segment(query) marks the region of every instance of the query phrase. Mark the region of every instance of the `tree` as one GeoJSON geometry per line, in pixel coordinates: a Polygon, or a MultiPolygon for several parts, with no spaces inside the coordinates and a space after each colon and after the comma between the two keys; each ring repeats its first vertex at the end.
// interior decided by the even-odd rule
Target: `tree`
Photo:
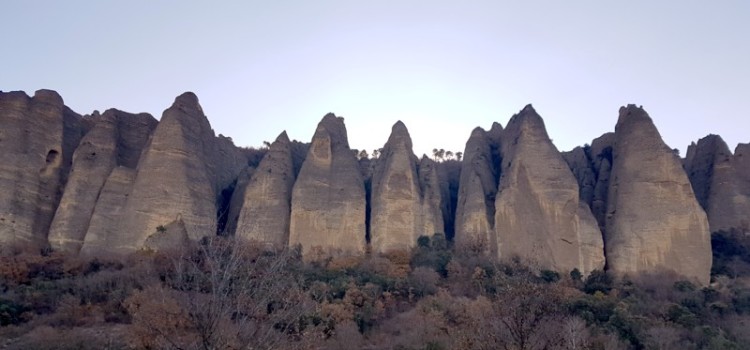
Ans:
{"type": "Polygon", "coordinates": [[[443,149],[439,149],[437,152],[437,156],[441,161],[444,160],[445,154],[445,150],[443,149]]]}
{"type": "Polygon", "coordinates": [[[446,150],[445,155],[447,159],[452,159],[452,158],[454,154],[452,151],[447,151],[446,150]]]}
{"type": "Polygon", "coordinates": [[[439,150],[436,148],[432,150],[433,156],[433,158],[436,162],[438,160],[439,154],[439,150]]]}
{"type": "Polygon", "coordinates": [[[180,349],[259,349],[288,348],[285,344],[291,335],[299,333],[300,319],[312,309],[301,286],[300,277],[292,273],[291,265],[297,260],[296,253],[290,250],[271,252],[227,238],[215,237],[205,239],[200,245],[192,250],[164,257],[164,271],[160,272],[163,282],[136,293],[124,303],[133,318],[133,323],[145,347],[180,349]]]}
{"type": "Polygon", "coordinates": [[[459,162],[462,161],[463,154],[464,153],[459,151],[459,152],[455,152],[456,158],[459,162]]]}
{"type": "Polygon", "coordinates": [[[359,156],[358,154],[359,159],[368,159],[369,157],[369,156],[366,150],[363,149],[363,150],[359,152],[359,156]]]}

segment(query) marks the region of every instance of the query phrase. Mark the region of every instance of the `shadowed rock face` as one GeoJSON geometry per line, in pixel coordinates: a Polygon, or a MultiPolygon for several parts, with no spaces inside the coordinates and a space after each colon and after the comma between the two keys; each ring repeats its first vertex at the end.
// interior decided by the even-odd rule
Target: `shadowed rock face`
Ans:
{"type": "Polygon", "coordinates": [[[81,141],[73,156],[73,163],[67,184],[50,229],[49,240],[51,247],[56,250],[77,253],[83,244],[95,206],[105,182],[114,168],[121,165],[132,169],[136,167],[142,150],[157,122],[153,117],[147,114],[135,115],[112,109],[101,115],[92,118],[93,126],[81,141]]]}
{"type": "Polygon", "coordinates": [[[542,119],[529,104],[518,114],[512,117],[504,131],[502,148],[503,152],[502,175],[495,205],[495,229],[500,257],[506,258],[517,256],[534,261],[544,268],[560,271],[570,271],[577,267],[584,275],[595,269],[603,269],[604,261],[602,235],[587,205],[579,200],[579,190],[578,185],[566,162],[548,137],[542,119]]]}
{"type": "MultiPolygon", "coordinates": [[[[495,164],[493,157],[493,141],[483,129],[475,128],[466,144],[459,183],[459,188],[456,211],[455,230],[455,241],[461,245],[479,245],[492,252],[497,245],[494,235],[494,225],[495,199],[499,174],[498,170],[499,164],[495,164]]],[[[502,131],[498,123],[493,135],[499,140],[502,131]]]]}
{"type": "Polygon", "coordinates": [[[288,243],[292,246],[301,245],[305,257],[312,257],[317,253],[346,253],[363,254],[365,249],[365,212],[366,208],[364,184],[357,161],[349,146],[343,118],[328,113],[318,125],[307,154],[292,192],[292,206],[290,222],[290,239],[288,243]]]}
{"type": "Polygon", "coordinates": [[[38,90],[32,98],[21,92],[0,93],[0,246],[15,244],[42,246],[47,245],[47,235],[64,186],[74,150],[82,135],[81,117],[64,106],[62,98],[55,91],[45,90],[38,90]]]}
{"type": "Polygon", "coordinates": [[[142,155],[134,176],[126,176],[127,171],[119,171],[109,189],[105,186],[111,196],[117,198],[128,197],[121,206],[107,207],[96,206],[95,213],[103,217],[95,221],[97,225],[108,218],[116,220],[114,233],[106,234],[89,229],[82,252],[89,254],[101,254],[106,252],[125,253],[148,246],[160,246],[164,242],[179,242],[187,239],[194,240],[216,234],[217,197],[221,190],[230,185],[244,165],[238,153],[231,147],[231,142],[224,138],[216,138],[194,94],[186,93],[177,97],[173,105],[165,111],[142,155]],[[123,192],[131,186],[129,194],[123,192]],[[100,213],[107,209],[111,213],[100,213]]]}
{"type": "Polygon", "coordinates": [[[425,156],[420,161],[418,169],[419,177],[419,183],[422,195],[421,204],[422,225],[421,230],[424,235],[432,235],[436,233],[446,233],[444,222],[444,217],[447,210],[447,186],[442,185],[436,163],[425,156]]]}
{"type": "Polygon", "coordinates": [[[244,191],[244,200],[237,225],[236,236],[260,242],[277,247],[282,247],[288,245],[292,191],[295,179],[292,158],[291,143],[284,131],[270,147],[244,191]]]}
{"type": "Polygon", "coordinates": [[[372,181],[370,234],[372,251],[377,252],[384,252],[396,250],[406,250],[415,246],[418,237],[422,235],[430,236],[437,232],[443,233],[442,213],[440,207],[441,201],[437,175],[433,166],[431,171],[426,167],[430,166],[426,162],[423,183],[430,186],[429,198],[425,198],[417,169],[417,159],[412,150],[412,142],[404,123],[398,122],[393,126],[391,135],[384,147],[374,172],[372,181]]]}
{"type": "Polygon", "coordinates": [[[666,146],[651,119],[643,109],[630,105],[621,109],[615,133],[612,171],[610,181],[605,236],[608,268],[618,274],[649,272],[672,270],[679,274],[706,284],[708,280],[711,266],[711,249],[708,223],[704,212],[698,203],[678,157],[666,146]]]}
{"type": "Polygon", "coordinates": [[[736,228],[748,228],[750,217],[750,184],[746,176],[742,176],[741,171],[740,156],[734,156],[719,135],[710,135],[689,146],[685,162],[685,168],[698,201],[705,210],[707,215],[711,232],[736,228]]]}

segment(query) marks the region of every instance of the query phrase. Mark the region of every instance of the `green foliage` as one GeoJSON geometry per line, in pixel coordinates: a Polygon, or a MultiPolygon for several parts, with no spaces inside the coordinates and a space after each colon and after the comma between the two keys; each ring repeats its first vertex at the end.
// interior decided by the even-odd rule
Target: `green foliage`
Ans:
{"type": "Polygon", "coordinates": [[[548,283],[552,283],[556,282],[560,280],[560,276],[557,272],[549,270],[542,270],[540,273],[540,277],[544,282],[548,283]]]}
{"type": "Polygon", "coordinates": [[[589,294],[593,294],[598,291],[604,293],[609,293],[612,288],[613,284],[613,280],[611,276],[607,273],[603,271],[599,270],[593,270],[586,279],[584,283],[584,291],[589,294]]]}
{"type": "Polygon", "coordinates": [[[582,274],[578,268],[573,268],[575,269],[571,270],[569,274],[572,281],[577,282],[583,281],[582,280],[583,275],[582,274]]]}

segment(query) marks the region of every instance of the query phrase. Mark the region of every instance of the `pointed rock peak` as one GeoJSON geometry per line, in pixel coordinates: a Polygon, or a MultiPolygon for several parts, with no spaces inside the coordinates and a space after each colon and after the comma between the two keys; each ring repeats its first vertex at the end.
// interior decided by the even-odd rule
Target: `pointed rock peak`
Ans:
{"type": "Polygon", "coordinates": [[[471,133],[470,138],[481,138],[486,137],[487,132],[482,128],[481,127],[477,127],[473,129],[471,133]]]}
{"type": "Polygon", "coordinates": [[[321,138],[331,138],[335,144],[340,144],[348,148],[348,141],[346,128],[344,122],[344,118],[335,116],[333,113],[326,114],[318,125],[315,133],[312,139],[321,138]]]}
{"type": "Polygon", "coordinates": [[[52,90],[45,89],[41,89],[36,91],[33,97],[34,99],[57,105],[63,105],[64,103],[62,98],[56,91],[52,90]]]}
{"type": "Polygon", "coordinates": [[[490,133],[495,133],[504,131],[503,130],[503,128],[501,124],[497,122],[493,122],[493,123],[490,129],[490,133]]]}
{"type": "Polygon", "coordinates": [[[199,106],[199,101],[197,96],[192,92],[186,92],[176,97],[174,105],[175,104],[182,104],[190,106],[199,106]]]}
{"type": "Polygon", "coordinates": [[[709,134],[698,141],[697,146],[699,148],[707,147],[712,149],[714,151],[718,151],[722,152],[726,154],[731,154],[728,146],[724,140],[718,135],[713,134],[709,134]]]}
{"type": "Polygon", "coordinates": [[[408,130],[402,121],[398,121],[393,125],[391,134],[388,140],[388,144],[402,143],[407,147],[410,151],[412,147],[412,142],[408,130]]]}
{"type": "Polygon", "coordinates": [[[342,117],[337,117],[334,113],[330,112],[329,111],[322,119],[320,123],[321,125],[332,126],[336,128],[343,126],[344,122],[344,118],[342,117]]]}
{"type": "Polygon", "coordinates": [[[276,139],[274,143],[289,143],[291,142],[288,136],[286,131],[284,130],[276,139]]]}
{"type": "Polygon", "coordinates": [[[533,107],[532,104],[528,104],[522,109],[521,113],[530,113],[537,114],[537,113],[533,107]]]}
{"type": "Polygon", "coordinates": [[[619,109],[619,115],[618,124],[622,122],[633,120],[634,121],[645,121],[652,122],[651,118],[642,106],[637,106],[634,104],[629,104],[626,106],[624,106],[619,109]]]}
{"type": "Polygon", "coordinates": [[[736,147],[734,152],[735,156],[746,156],[744,155],[750,156],[750,143],[739,143],[736,147]]]}
{"type": "Polygon", "coordinates": [[[408,130],[403,122],[399,120],[393,125],[392,130],[392,134],[408,135],[409,134],[408,130]]]}

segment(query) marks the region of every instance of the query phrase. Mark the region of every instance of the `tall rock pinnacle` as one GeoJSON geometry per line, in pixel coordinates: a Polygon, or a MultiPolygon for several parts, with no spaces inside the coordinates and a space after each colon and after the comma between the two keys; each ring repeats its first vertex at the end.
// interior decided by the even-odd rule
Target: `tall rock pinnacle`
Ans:
{"type": "Polygon", "coordinates": [[[291,208],[291,199],[293,186],[295,181],[292,156],[291,143],[286,132],[282,132],[273,143],[254,173],[244,192],[244,202],[241,209],[235,235],[244,239],[253,240],[277,247],[282,247],[288,245],[291,208]]]}
{"type": "Polygon", "coordinates": [[[455,241],[461,245],[477,245],[488,251],[495,251],[497,244],[494,233],[494,216],[495,202],[499,173],[499,165],[493,155],[493,143],[499,141],[502,129],[497,123],[497,127],[493,127],[495,140],[489,137],[488,132],[478,127],[473,130],[469,139],[466,143],[459,183],[459,189],[457,202],[455,226],[455,241]]]}
{"type": "Polygon", "coordinates": [[[74,151],[82,135],[81,117],[64,106],[62,98],[55,91],[45,90],[38,90],[32,98],[21,92],[0,93],[0,246],[9,246],[13,244],[43,246],[47,245],[47,235],[65,183],[74,151]]]}
{"type": "Polygon", "coordinates": [[[579,200],[579,187],[566,162],[548,137],[543,120],[529,104],[510,120],[503,134],[502,152],[503,156],[502,175],[495,205],[495,232],[497,236],[499,256],[505,258],[516,256],[536,261],[541,267],[561,271],[570,271],[576,267],[585,274],[604,267],[604,252],[601,232],[587,205],[579,200]]]}
{"type": "Polygon", "coordinates": [[[123,196],[123,191],[132,188],[116,217],[115,232],[89,230],[82,250],[83,254],[100,254],[105,252],[124,253],[150,246],[178,245],[182,242],[216,234],[217,222],[217,197],[221,189],[237,176],[242,163],[223,139],[215,137],[209,123],[193,93],[184,93],[176,98],[174,104],[165,111],[142,155],[135,174],[125,170],[112,174],[118,177],[107,182],[104,189],[115,198],[123,196]],[[132,178],[132,186],[128,182],[132,178]]]}
{"type": "Polygon", "coordinates": [[[708,222],[705,213],[698,203],[678,157],[666,146],[651,119],[644,110],[633,105],[621,108],[615,134],[612,171],[609,189],[605,235],[608,268],[618,274],[650,272],[671,270],[686,277],[694,279],[704,284],[708,282],[711,265],[711,249],[708,222]]]}
{"type": "Polygon", "coordinates": [[[318,253],[362,254],[365,250],[366,230],[365,226],[366,202],[364,183],[357,161],[349,146],[343,118],[328,113],[319,124],[313,137],[306,157],[292,191],[292,199],[289,242],[290,246],[301,245],[304,253],[307,257],[313,257],[318,253]]]}
{"type": "Polygon", "coordinates": [[[100,116],[92,117],[93,127],[84,137],[75,152],[70,176],[50,229],[49,239],[52,249],[76,253],[82,248],[97,201],[101,198],[100,194],[105,182],[115,167],[122,166],[135,169],[142,150],[157,123],[156,119],[146,113],[136,115],[110,109],[100,116]]]}
{"type": "MultiPolygon", "coordinates": [[[[372,183],[370,232],[372,251],[377,252],[383,252],[395,250],[406,250],[415,246],[418,237],[422,235],[432,236],[437,228],[442,228],[442,215],[440,209],[441,202],[439,188],[432,191],[430,200],[425,203],[417,169],[417,159],[412,150],[412,142],[408,131],[403,123],[399,121],[393,127],[388,141],[384,146],[374,173],[372,183]]],[[[429,181],[436,182],[436,172],[432,174],[425,174],[429,181]]]]}
{"type": "Polygon", "coordinates": [[[705,210],[708,217],[711,232],[736,228],[750,229],[750,180],[747,175],[742,174],[742,156],[735,156],[720,136],[716,135],[709,135],[699,140],[697,144],[689,146],[685,162],[685,169],[690,179],[693,189],[700,204],[705,210]]]}

